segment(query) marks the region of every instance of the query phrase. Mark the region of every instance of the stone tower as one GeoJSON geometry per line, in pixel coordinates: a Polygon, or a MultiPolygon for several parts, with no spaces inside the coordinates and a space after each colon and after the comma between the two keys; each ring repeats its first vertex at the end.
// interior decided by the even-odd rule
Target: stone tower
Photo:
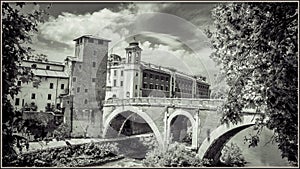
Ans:
{"type": "Polygon", "coordinates": [[[141,59],[141,53],[142,49],[139,47],[139,43],[134,39],[134,41],[130,42],[128,47],[126,49],[125,47],[126,53],[126,59],[124,67],[124,98],[139,97],[141,97],[141,90],[140,92],[141,84],[141,78],[139,77],[142,77],[141,72],[141,63],[140,65],[141,59]]]}
{"type": "Polygon", "coordinates": [[[71,64],[71,68],[70,87],[70,106],[71,108],[70,117],[72,129],[71,136],[76,136],[99,137],[103,134],[101,132],[102,124],[102,103],[105,98],[105,91],[107,71],[108,45],[110,41],[105,39],[89,35],[85,35],[73,40],[76,42],[75,47],[75,56],[70,59],[71,64]]]}

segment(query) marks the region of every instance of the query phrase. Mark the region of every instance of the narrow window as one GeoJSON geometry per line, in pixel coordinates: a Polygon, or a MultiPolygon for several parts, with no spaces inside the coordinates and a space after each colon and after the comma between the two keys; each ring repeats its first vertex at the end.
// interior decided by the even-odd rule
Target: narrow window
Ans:
{"type": "Polygon", "coordinates": [[[135,85],[135,89],[138,89],[138,85],[135,85]]]}
{"type": "Polygon", "coordinates": [[[114,70],[114,76],[117,76],[117,70],[114,70]]]}
{"type": "Polygon", "coordinates": [[[18,106],[20,101],[20,99],[18,98],[16,98],[15,103],[16,106],[18,106]]]}
{"type": "Polygon", "coordinates": [[[116,85],[117,81],[115,79],[114,82],[114,87],[118,86],[116,85]]]}
{"type": "Polygon", "coordinates": [[[76,82],[76,77],[73,77],[73,82],[76,82]]]}
{"type": "Polygon", "coordinates": [[[80,87],[77,87],[77,93],[81,92],[80,91],[80,87]]]}
{"type": "Polygon", "coordinates": [[[162,84],[161,86],[161,90],[164,90],[164,86],[162,84]]]}
{"type": "Polygon", "coordinates": [[[123,86],[123,81],[120,81],[120,86],[123,86]]]}
{"type": "Polygon", "coordinates": [[[84,104],[87,104],[88,102],[86,98],[84,101],[84,104]]]}
{"type": "Polygon", "coordinates": [[[92,78],[92,82],[96,82],[96,78],[92,78]]]}
{"type": "Polygon", "coordinates": [[[136,76],[138,76],[138,72],[137,71],[136,76]]]}
{"type": "Polygon", "coordinates": [[[46,70],[50,70],[50,66],[48,64],[46,67],[46,70]]]}
{"type": "Polygon", "coordinates": [[[158,89],[158,84],[156,84],[155,87],[155,89],[158,89]]]}
{"type": "Polygon", "coordinates": [[[35,99],[35,93],[32,93],[31,98],[31,99],[35,99]]]}
{"type": "Polygon", "coordinates": [[[48,94],[48,100],[51,100],[51,94],[48,94]]]}
{"type": "Polygon", "coordinates": [[[61,89],[64,89],[64,84],[61,84],[61,89]]]}
{"type": "Polygon", "coordinates": [[[17,84],[17,86],[21,86],[21,81],[18,81],[17,84]]]}
{"type": "Polygon", "coordinates": [[[85,93],[89,92],[88,91],[88,89],[85,89],[85,93]]]}
{"type": "Polygon", "coordinates": [[[53,83],[50,83],[50,89],[53,89],[53,83]]]}
{"type": "Polygon", "coordinates": [[[93,67],[96,67],[96,62],[93,62],[93,67]]]}
{"type": "Polygon", "coordinates": [[[121,76],[123,76],[123,71],[121,71],[121,76]]]}

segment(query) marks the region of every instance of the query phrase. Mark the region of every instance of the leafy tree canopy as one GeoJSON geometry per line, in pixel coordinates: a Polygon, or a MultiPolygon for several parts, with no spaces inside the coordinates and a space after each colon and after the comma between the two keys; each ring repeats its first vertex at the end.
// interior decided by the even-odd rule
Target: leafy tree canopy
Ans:
{"type": "Polygon", "coordinates": [[[16,121],[20,121],[18,116],[14,110],[11,104],[10,100],[19,92],[20,88],[16,84],[16,82],[20,76],[22,81],[29,81],[32,79],[33,75],[30,70],[20,66],[21,61],[28,58],[32,57],[31,53],[32,49],[28,45],[31,41],[32,32],[36,32],[38,23],[42,21],[43,18],[41,17],[44,11],[40,10],[35,10],[31,13],[23,13],[19,11],[24,7],[25,3],[15,3],[15,5],[10,3],[2,3],[2,71],[2,132],[3,156],[14,154],[11,148],[13,141],[12,133],[13,129],[13,123],[16,121]]]}
{"type": "MultiPolygon", "coordinates": [[[[212,12],[215,29],[211,31],[207,30],[207,34],[211,41],[214,51],[211,56],[215,60],[222,66],[222,70],[226,78],[227,83],[230,88],[226,98],[226,103],[223,110],[224,115],[221,121],[224,123],[236,123],[241,121],[242,111],[243,108],[254,108],[257,113],[263,113],[262,118],[257,118],[257,130],[265,126],[274,131],[273,140],[278,143],[279,148],[282,153],[282,157],[286,157],[291,162],[298,162],[298,156],[298,72],[298,11],[297,3],[290,3],[225,3],[217,5],[212,12]]],[[[258,141],[257,137],[254,137],[258,141]]]]}

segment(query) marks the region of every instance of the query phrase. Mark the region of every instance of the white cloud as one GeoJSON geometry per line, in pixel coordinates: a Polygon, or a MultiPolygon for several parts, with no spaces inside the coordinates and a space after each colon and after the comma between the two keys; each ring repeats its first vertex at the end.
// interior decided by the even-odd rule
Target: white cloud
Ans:
{"type": "Polygon", "coordinates": [[[140,45],[143,50],[142,55],[142,60],[148,62],[164,66],[173,67],[185,72],[192,74],[207,72],[206,66],[212,62],[208,57],[211,51],[206,49],[199,48],[199,41],[203,40],[203,34],[190,24],[185,23],[183,19],[169,15],[157,15],[166,17],[166,21],[173,19],[180,19],[180,21],[173,23],[186,24],[187,26],[175,28],[171,29],[180,32],[186,28],[194,34],[196,38],[183,41],[184,37],[184,34],[172,34],[157,32],[152,32],[148,30],[138,29],[135,32],[134,26],[138,26],[141,22],[136,20],[146,19],[152,17],[151,12],[156,12],[167,6],[167,4],[153,4],[137,3],[121,9],[119,12],[114,12],[108,9],[103,9],[93,13],[89,13],[82,15],[78,15],[70,13],[63,13],[56,18],[52,17],[46,22],[39,26],[39,36],[48,42],[43,42],[35,37],[34,42],[40,53],[48,54],[50,60],[62,60],[69,55],[73,55],[74,51],[74,39],[85,34],[92,34],[112,41],[109,45],[109,54],[112,52],[124,57],[125,55],[125,50],[124,48],[128,46],[128,41],[131,40],[133,35],[137,34],[137,36],[143,38],[142,42],[140,45]],[[66,44],[65,46],[52,49],[50,49],[48,43],[66,44]],[[147,15],[143,14],[145,13],[150,13],[147,15]]]}

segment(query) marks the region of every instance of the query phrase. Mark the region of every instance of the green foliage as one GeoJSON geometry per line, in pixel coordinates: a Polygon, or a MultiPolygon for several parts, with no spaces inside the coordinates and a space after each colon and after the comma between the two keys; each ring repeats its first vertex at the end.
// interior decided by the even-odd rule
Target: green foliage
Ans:
{"type": "Polygon", "coordinates": [[[119,150],[116,143],[87,143],[89,144],[77,145],[73,145],[66,147],[60,147],[49,149],[44,150],[27,154],[19,155],[15,160],[5,161],[4,166],[25,167],[59,167],[57,166],[64,167],[75,167],[86,166],[97,165],[104,162],[109,159],[118,158],[119,150]]]}
{"type": "Polygon", "coordinates": [[[232,143],[228,146],[229,145],[225,145],[222,151],[222,156],[220,157],[220,161],[224,163],[227,166],[236,167],[240,167],[244,166],[246,162],[241,150],[236,143],[232,143]]]}
{"type": "Polygon", "coordinates": [[[156,148],[153,150],[147,153],[146,157],[143,161],[143,164],[147,167],[192,167],[190,166],[197,167],[202,166],[202,164],[201,160],[197,155],[197,153],[187,149],[185,145],[177,143],[173,143],[175,144],[170,145],[168,149],[164,151],[160,148],[156,148]]]}
{"type": "Polygon", "coordinates": [[[282,153],[282,157],[286,157],[290,162],[298,162],[298,97],[298,16],[297,3],[223,3],[215,7],[212,12],[212,17],[214,21],[215,30],[206,32],[211,41],[214,51],[211,57],[218,62],[222,67],[222,71],[226,76],[227,83],[230,87],[224,108],[224,115],[222,119],[223,123],[234,123],[241,122],[242,108],[254,108],[257,113],[263,113],[263,117],[257,118],[256,127],[259,135],[261,127],[267,127],[275,132],[274,139],[277,142],[282,153]]]}
{"type": "Polygon", "coordinates": [[[16,3],[16,5],[13,9],[9,3],[2,3],[2,139],[3,148],[2,151],[4,157],[9,156],[16,156],[12,148],[15,139],[12,134],[16,121],[20,122],[20,120],[15,120],[21,117],[17,116],[10,101],[11,97],[13,99],[16,94],[20,91],[20,88],[15,84],[19,77],[23,82],[27,82],[31,80],[33,76],[30,69],[20,67],[20,62],[24,59],[31,57],[31,48],[27,46],[31,39],[31,34],[33,31],[37,31],[37,25],[41,20],[41,15],[42,11],[34,11],[33,13],[25,14],[20,12],[20,10],[26,3],[16,3]]]}
{"type": "Polygon", "coordinates": [[[58,140],[65,140],[65,139],[70,137],[70,127],[65,123],[63,123],[59,125],[58,128],[53,131],[53,137],[57,139],[58,140]]]}

